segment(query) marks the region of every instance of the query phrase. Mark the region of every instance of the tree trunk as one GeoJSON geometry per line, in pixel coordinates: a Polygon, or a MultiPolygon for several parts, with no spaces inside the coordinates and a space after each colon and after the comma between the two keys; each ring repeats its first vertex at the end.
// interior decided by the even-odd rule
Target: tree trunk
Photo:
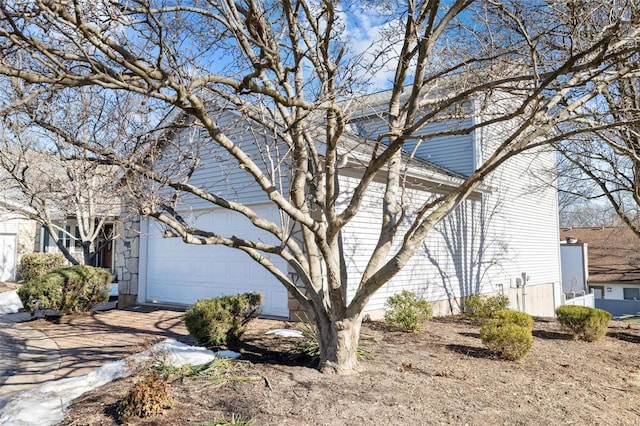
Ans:
{"type": "Polygon", "coordinates": [[[69,262],[73,265],[78,265],[79,263],[77,259],[73,256],[69,250],[65,245],[63,240],[59,239],[56,238],[55,241],[56,245],[60,251],[69,262]]]}
{"type": "Polygon", "coordinates": [[[356,318],[347,318],[336,320],[327,320],[323,318],[317,321],[318,333],[318,339],[320,347],[320,362],[319,369],[323,372],[328,373],[349,374],[358,370],[358,360],[357,353],[362,319],[360,315],[356,318]]]}
{"type": "Polygon", "coordinates": [[[91,251],[91,245],[92,245],[91,241],[84,241],[82,242],[84,265],[87,265],[92,266],[93,264],[93,257],[94,257],[91,251]]]}

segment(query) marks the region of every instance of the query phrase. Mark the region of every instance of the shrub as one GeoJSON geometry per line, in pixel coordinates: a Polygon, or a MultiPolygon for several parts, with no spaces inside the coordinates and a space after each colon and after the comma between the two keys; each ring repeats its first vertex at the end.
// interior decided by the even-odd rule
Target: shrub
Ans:
{"type": "Polygon", "coordinates": [[[497,295],[489,297],[476,294],[474,294],[467,297],[464,302],[464,313],[471,318],[474,323],[479,324],[484,323],[487,319],[492,318],[497,311],[505,310],[509,304],[509,298],[504,295],[497,295]]]}
{"type": "Polygon", "coordinates": [[[203,426],[250,426],[254,424],[253,419],[246,419],[239,415],[232,414],[231,418],[230,420],[224,419],[216,420],[212,422],[208,422],[203,424],[203,426]]]}
{"type": "Polygon", "coordinates": [[[599,340],[605,336],[611,315],[609,312],[603,310],[581,306],[565,305],[558,307],[556,311],[557,318],[562,327],[570,333],[574,339],[579,339],[590,342],[599,340]]]}
{"type": "Polygon", "coordinates": [[[385,313],[385,321],[407,332],[418,331],[424,328],[424,323],[431,318],[431,307],[428,301],[420,298],[412,292],[405,290],[400,293],[393,296],[389,297],[386,303],[388,309],[385,313]]]}
{"type": "Polygon", "coordinates": [[[518,360],[522,358],[531,351],[533,344],[532,332],[531,328],[524,327],[515,323],[503,320],[490,320],[480,329],[480,335],[483,342],[490,352],[500,355],[503,359],[510,360],[518,360]]]}
{"type": "Polygon", "coordinates": [[[30,253],[22,256],[18,270],[18,274],[21,280],[28,282],[38,279],[47,274],[66,265],[66,258],[60,253],[30,253]]]}
{"type": "Polygon", "coordinates": [[[134,385],[132,389],[125,393],[118,407],[117,413],[121,421],[126,424],[134,417],[138,417],[143,418],[161,414],[165,408],[170,408],[172,404],[172,399],[170,395],[170,386],[166,379],[159,376],[157,372],[151,372],[134,385]]]}
{"type": "Polygon", "coordinates": [[[109,286],[113,277],[106,269],[82,265],[76,265],[67,268],[63,268],[47,274],[36,280],[31,281],[18,289],[18,294],[25,308],[34,311],[40,309],[54,309],[61,313],[88,312],[98,304],[108,300],[109,286]]]}
{"type": "Polygon", "coordinates": [[[494,320],[507,323],[512,323],[532,330],[534,323],[532,316],[523,312],[516,311],[512,310],[504,309],[495,312],[492,318],[494,320]]]}
{"type": "Polygon", "coordinates": [[[209,348],[215,348],[232,343],[236,343],[244,331],[247,323],[258,315],[261,305],[263,296],[259,293],[246,293],[229,296],[223,296],[215,298],[199,300],[185,312],[185,323],[188,330],[198,343],[209,348]]]}
{"type": "Polygon", "coordinates": [[[296,328],[302,333],[304,340],[296,341],[291,351],[292,358],[296,359],[305,358],[310,360],[310,362],[315,363],[319,361],[320,355],[319,336],[316,327],[312,322],[310,318],[305,314],[305,318],[299,322],[296,328]]]}

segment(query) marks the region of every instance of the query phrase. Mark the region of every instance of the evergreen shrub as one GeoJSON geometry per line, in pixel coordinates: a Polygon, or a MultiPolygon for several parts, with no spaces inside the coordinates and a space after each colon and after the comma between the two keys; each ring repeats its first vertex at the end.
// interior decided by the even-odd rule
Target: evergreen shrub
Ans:
{"type": "Polygon", "coordinates": [[[599,340],[606,335],[608,324],[611,318],[611,314],[601,309],[597,309],[583,306],[564,305],[557,308],[556,313],[558,321],[564,329],[568,331],[574,339],[579,339],[590,342],[599,340]]]}
{"type": "Polygon", "coordinates": [[[39,309],[52,309],[64,314],[68,313],[87,312],[99,304],[107,301],[112,277],[110,272],[104,269],[85,265],[77,265],[69,267],[58,269],[28,283],[20,287],[17,292],[25,308],[33,312],[39,309]]]}
{"type": "Polygon", "coordinates": [[[505,310],[509,304],[509,298],[504,295],[487,296],[485,295],[472,294],[464,300],[464,314],[470,318],[476,324],[482,324],[487,320],[493,317],[497,311],[505,310]]]}
{"type": "Polygon", "coordinates": [[[199,344],[209,348],[217,348],[221,346],[236,343],[244,332],[247,324],[258,315],[262,302],[262,294],[254,292],[214,298],[199,300],[185,312],[185,323],[189,332],[199,344]]]}
{"type": "Polygon", "coordinates": [[[388,298],[386,304],[388,309],[385,313],[385,321],[397,327],[406,332],[410,332],[422,330],[425,324],[431,317],[431,304],[426,300],[422,299],[410,291],[405,290],[388,298]]]}
{"type": "Polygon", "coordinates": [[[19,279],[28,282],[38,279],[47,274],[66,265],[67,261],[65,257],[60,253],[30,253],[22,256],[18,269],[18,273],[19,279]]]}
{"type": "Polygon", "coordinates": [[[531,316],[525,313],[509,310],[500,310],[493,313],[493,317],[487,320],[480,330],[480,336],[483,342],[490,352],[494,353],[507,360],[520,360],[531,351],[533,344],[533,338],[532,334],[533,324],[533,320],[531,316]]]}

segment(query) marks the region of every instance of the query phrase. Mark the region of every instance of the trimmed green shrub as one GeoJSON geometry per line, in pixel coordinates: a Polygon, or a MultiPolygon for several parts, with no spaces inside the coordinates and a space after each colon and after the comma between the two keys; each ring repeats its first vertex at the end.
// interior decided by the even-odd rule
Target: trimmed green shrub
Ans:
{"type": "Polygon", "coordinates": [[[109,287],[112,277],[108,270],[96,267],[81,265],[77,265],[66,268],[62,268],[47,274],[20,287],[17,292],[25,308],[33,312],[39,309],[52,309],[63,313],[88,312],[98,304],[108,300],[109,287]]]}
{"type": "Polygon", "coordinates": [[[483,342],[490,352],[497,354],[504,359],[509,360],[519,360],[531,351],[533,344],[532,329],[504,320],[490,320],[480,329],[480,335],[483,342]]]}
{"type": "Polygon", "coordinates": [[[262,295],[258,293],[246,293],[229,296],[223,296],[215,298],[199,300],[185,312],[185,323],[189,332],[199,344],[209,348],[217,348],[221,346],[236,343],[244,332],[246,324],[258,315],[262,302],[262,295]]]}
{"type": "Polygon", "coordinates": [[[495,312],[491,319],[507,323],[512,323],[532,330],[534,325],[533,317],[527,313],[512,310],[504,309],[495,312]]]}
{"type": "Polygon", "coordinates": [[[133,386],[129,391],[125,393],[118,407],[117,413],[122,423],[126,424],[135,417],[143,418],[161,414],[165,408],[170,408],[173,402],[170,393],[170,386],[166,379],[162,378],[157,372],[151,372],[133,386]]]}
{"type": "Polygon", "coordinates": [[[18,275],[20,279],[26,282],[29,282],[40,278],[48,273],[65,266],[67,262],[65,257],[60,253],[30,253],[22,256],[18,270],[18,275]]]}
{"type": "Polygon", "coordinates": [[[574,339],[579,339],[590,342],[599,340],[605,336],[611,316],[609,312],[603,310],[582,306],[564,305],[557,308],[556,313],[558,321],[564,329],[568,331],[574,339]]]}
{"type": "Polygon", "coordinates": [[[475,324],[483,324],[487,319],[492,318],[497,311],[505,310],[509,304],[509,298],[504,295],[487,296],[483,295],[474,294],[467,297],[464,301],[464,314],[472,319],[475,324]]]}
{"type": "Polygon", "coordinates": [[[384,315],[385,321],[397,327],[406,332],[410,332],[422,330],[425,324],[431,317],[431,304],[426,300],[422,299],[410,291],[405,290],[388,298],[386,304],[388,308],[384,315]]]}

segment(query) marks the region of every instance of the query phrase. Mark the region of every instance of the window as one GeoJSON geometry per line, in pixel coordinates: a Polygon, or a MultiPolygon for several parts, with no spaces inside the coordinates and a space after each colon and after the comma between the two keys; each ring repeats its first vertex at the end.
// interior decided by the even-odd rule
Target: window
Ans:
{"type": "Polygon", "coordinates": [[[65,225],[65,229],[66,233],[61,230],[58,231],[58,236],[59,240],[60,240],[68,250],[71,246],[71,239],[69,236],[70,232],[71,234],[71,229],[70,225],[65,225]]]}
{"type": "Polygon", "coordinates": [[[79,227],[76,226],[75,228],[74,243],[76,249],[82,249],[82,241],[81,239],[79,227]]]}
{"type": "Polygon", "coordinates": [[[640,288],[623,288],[623,295],[625,300],[640,300],[640,288]]]}

